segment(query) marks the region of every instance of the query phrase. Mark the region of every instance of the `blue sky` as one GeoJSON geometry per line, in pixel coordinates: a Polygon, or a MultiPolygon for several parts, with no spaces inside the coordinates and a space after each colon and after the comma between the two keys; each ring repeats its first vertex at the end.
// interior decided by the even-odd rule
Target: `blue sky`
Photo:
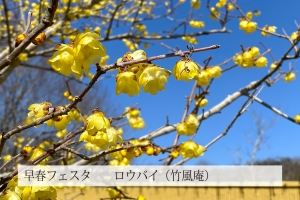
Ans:
{"type": "MultiPolygon", "coordinates": [[[[173,76],[170,76],[166,89],[154,96],[148,93],[141,92],[139,96],[130,97],[126,95],[115,96],[115,79],[106,79],[101,83],[108,88],[111,94],[111,99],[120,109],[121,114],[123,107],[135,105],[137,102],[146,123],[144,130],[135,131],[127,130],[123,138],[139,137],[152,131],[165,124],[167,114],[171,123],[178,123],[181,119],[186,101],[184,97],[190,94],[193,82],[176,81],[173,76]]],[[[224,165],[237,163],[238,161],[231,153],[240,148],[240,156],[245,162],[249,161],[253,148],[245,138],[245,133],[255,140],[255,124],[252,116],[255,111],[263,120],[267,124],[276,117],[274,113],[258,103],[254,102],[246,113],[239,118],[227,135],[211,146],[203,156],[188,162],[187,164],[195,164],[205,160],[211,164],[224,165]]],[[[257,46],[263,52],[263,48],[259,42],[272,49],[272,53],[278,61],[290,45],[288,41],[271,36],[263,37],[259,31],[247,35],[242,31],[238,29],[239,25],[237,19],[232,19],[227,25],[228,30],[233,32],[229,34],[217,34],[198,37],[199,44],[193,46],[197,48],[217,44],[221,45],[221,49],[193,54],[192,59],[202,64],[208,56],[214,57],[210,64],[218,64],[231,57],[240,50],[241,43],[244,47],[257,46]]],[[[244,12],[256,10],[261,10],[261,15],[253,19],[261,29],[265,25],[277,26],[277,32],[282,34],[282,28],[289,35],[297,29],[294,21],[300,22],[299,10],[300,6],[300,1],[290,0],[286,1],[276,0],[239,0],[238,4],[244,12]]],[[[267,140],[257,154],[257,160],[279,157],[299,157],[300,126],[278,116],[273,126],[266,131],[267,140]]],[[[240,88],[246,86],[251,81],[261,79],[267,72],[269,67],[245,69],[237,67],[232,70],[223,74],[220,78],[214,80],[207,98],[209,102],[205,109],[209,109],[240,88]]],[[[259,97],[271,105],[280,109],[292,117],[300,113],[299,102],[300,98],[299,87],[300,79],[296,78],[294,82],[286,83],[281,80],[273,86],[264,88],[259,97]]],[[[205,145],[218,135],[224,131],[246,99],[242,97],[223,110],[221,114],[217,114],[203,122],[195,138],[196,143],[205,145]]],[[[185,51],[187,43],[181,39],[159,41],[146,50],[148,56],[170,53],[168,49],[160,45],[160,41],[174,48],[177,46],[185,51]]],[[[112,63],[129,50],[122,41],[104,42],[107,49],[107,53],[110,57],[108,63],[112,63]]],[[[203,1],[201,7],[194,15],[194,19],[205,21],[206,27],[202,30],[219,29],[220,25],[215,21],[206,18],[207,12],[203,1]],[[203,18],[199,19],[199,14],[203,14],[203,18]]],[[[172,132],[168,135],[153,140],[164,147],[169,146],[173,143],[176,132],[172,132]]],[[[146,24],[150,33],[164,29],[170,25],[167,21],[161,21],[154,23],[146,24]]],[[[171,71],[179,58],[171,58],[163,60],[153,62],[171,71]]],[[[149,158],[145,156],[135,160],[135,163],[152,164],[160,164],[157,157],[149,158]]],[[[178,13],[177,17],[183,17],[191,7],[187,0],[178,13]]],[[[297,70],[299,63],[296,61],[284,62],[283,68],[286,72],[290,64],[297,70]]],[[[182,136],[179,141],[186,141],[190,137],[182,136]]],[[[223,69],[234,64],[230,62],[227,66],[222,66],[223,69]]],[[[267,55],[270,65],[272,62],[271,57],[267,55]]],[[[188,31],[194,30],[189,27],[188,31]]],[[[159,157],[164,158],[166,154],[159,157]]]]}

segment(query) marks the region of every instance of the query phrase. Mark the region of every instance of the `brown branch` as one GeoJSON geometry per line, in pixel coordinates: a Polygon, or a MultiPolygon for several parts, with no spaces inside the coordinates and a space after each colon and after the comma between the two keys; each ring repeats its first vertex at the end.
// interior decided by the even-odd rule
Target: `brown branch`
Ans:
{"type": "Polygon", "coordinates": [[[36,36],[44,30],[46,29],[53,24],[53,21],[54,15],[58,5],[58,0],[51,0],[51,1],[48,8],[46,13],[42,20],[42,22],[37,25],[18,47],[17,47],[8,55],[3,59],[0,62],[0,70],[4,69],[7,65],[8,66],[14,62],[17,56],[26,49],[26,48],[36,36]]]}

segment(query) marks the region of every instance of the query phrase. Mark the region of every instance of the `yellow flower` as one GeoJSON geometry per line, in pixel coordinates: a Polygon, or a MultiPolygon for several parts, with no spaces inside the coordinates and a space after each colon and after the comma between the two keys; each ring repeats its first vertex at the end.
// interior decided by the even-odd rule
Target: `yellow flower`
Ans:
{"type": "MultiPolygon", "coordinates": [[[[69,116],[67,115],[59,115],[61,116],[57,116],[51,119],[46,121],[45,123],[50,127],[52,127],[53,124],[55,128],[59,130],[67,129],[66,128],[66,127],[71,121],[69,116]]],[[[55,111],[59,111],[65,108],[62,106],[57,106],[56,108],[55,106],[55,111]]]]}
{"type": "Polygon", "coordinates": [[[196,37],[186,36],[182,36],[182,39],[192,44],[198,44],[197,38],[196,37]]]}
{"type": "Polygon", "coordinates": [[[91,140],[90,142],[95,145],[101,148],[102,148],[106,149],[108,144],[109,138],[108,139],[108,134],[104,132],[98,131],[96,135],[95,136],[91,136],[91,140]]]}
{"type": "Polygon", "coordinates": [[[22,61],[27,61],[28,59],[28,54],[26,53],[21,53],[18,57],[19,60],[22,61]]]}
{"type": "Polygon", "coordinates": [[[69,132],[65,129],[61,130],[56,133],[56,137],[61,138],[62,138],[69,132]]]}
{"type": "Polygon", "coordinates": [[[138,200],[146,200],[146,199],[143,195],[139,195],[137,199],[138,200]]]}
{"type": "Polygon", "coordinates": [[[33,117],[37,119],[43,117],[47,115],[49,111],[49,109],[52,105],[51,103],[47,102],[43,102],[39,104],[31,104],[28,109],[29,110],[31,111],[28,113],[28,117],[33,117]]]}
{"type": "Polygon", "coordinates": [[[106,190],[108,191],[110,198],[114,199],[119,197],[120,195],[120,191],[117,190],[113,188],[107,188],[106,190]]]}
{"type": "Polygon", "coordinates": [[[106,50],[104,46],[99,42],[96,39],[100,38],[100,35],[91,32],[88,32],[77,35],[74,41],[74,47],[73,45],[74,51],[74,56],[78,59],[79,59],[82,64],[82,65],[78,66],[78,65],[73,66],[72,69],[73,72],[81,75],[82,73],[82,67],[84,70],[85,74],[88,74],[89,70],[90,64],[91,63],[95,64],[99,62],[100,58],[106,55],[106,50]]]}
{"type": "Polygon", "coordinates": [[[190,114],[187,118],[185,122],[183,122],[179,123],[176,127],[177,133],[180,135],[185,135],[189,136],[194,134],[196,131],[199,125],[199,120],[198,122],[197,118],[195,114],[190,114]]]}
{"type": "Polygon", "coordinates": [[[134,108],[127,107],[124,109],[126,110],[124,111],[128,113],[126,115],[128,119],[132,117],[136,117],[140,115],[140,111],[138,109],[134,108]]]}
{"type": "Polygon", "coordinates": [[[23,154],[30,154],[32,150],[32,147],[28,146],[24,146],[21,152],[23,154]]]}
{"type": "Polygon", "coordinates": [[[255,66],[258,67],[263,67],[267,66],[268,61],[267,61],[266,57],[261,56],[261,57],[258,58],[255,62],[255,66]]]}
{"type": "Polygon", "coordinates": [[[109,127],[110,129],[110,123],[109,121],[104,114],[97,109],[95,109],[91,115],[87,118],[85,123],[86,125],[86,131],[87,131],[89,135],[93,136],[99,131],[103,131],[105,132],[109,127]]]}
{"type": "Polygon", "coordinates": [[[210,9],[211,12],[210,17],[212,19],[218,19],[220,16],[220,14],[218,10],[216,9],[218,8],[212,7],[210,9]]]}
{"type": "Polygon", "coordinates": [[[194,78],[196,81],[197,79],[197,83],[200,87],[201,86],[209,85],[210,83],[210,77],[209,73],[205,70],[201,70],[200,69],[199,74],[197,74],[194,78]]]}
{"type": "Polygon", "coordinates": [[[273,71],[277,66],[277,62],[276,61],[270,65],[270,70],[273,71]]]}
{"type": "Polygon", "coordinates": [[[240,54],[236,54],[234,58],[233,57],[233,61],[236,63],[234,64],[241,66],[243,62],[243,56],[240,54]]]}
{"type": "Polygon", "coordinates": [[[8,154],[9,155],[3,156],[3,161],[5,162],[9,161],[12,157],[12,156],[8,154]]]}
{"type": "Polygon", "coordinates": [[[227,9],[230,11],[232,11],[236,8],[232,5],[234,4],[229,3],[228,5],[227,3],[227,9]]]}
{"type": "Polygon", "coordinates": [[[49,186],[32,186],[28,187],[25,187],[22,194],[22,199],[40,200],[55,200],[57,196],[57,191],[55,187],[49,186]]]}
{"type": "Polygon", "coordinates": [[[200,8],[201,4],[200,0],[191,0],[191,4],[192,8],[196,9],[200,8]]]}
{"type": "Polygon", "coordinates": [[[82,122],[82,118],[78,110],[79,109],[72,108],[68,113],[68,115],[71,121],[72,120],[76,120],[80,122],[81,120],[82,122]]]}
{"type": "Polygon", "coordinates": [[[300,31],[296,31],[291,34],[291,38],[292,40],[296,40],[300,35],[300,31]]]}
{"type": "Polygon", "coordinates": [[[129,123],[131,127],[131,128],[136,129],[141,129],[145,127],[145,123],[142,117],[134,117],[129,119],[129,123]]]}
{"type": "Polygon", "coordinates": [[[206,70],[204,70],[208,73],[208,77],[211,78],[217,78],[221,76],[222,72],[221,68],[218,66],[213,66],[215,67],[206,68],[206,70]]]}
{"type": "Polygon", "coordinates": [[[294,72],[291,72],[287,73],[284,77],[284,81],[286,82],[290,82],[296,78],[296,76],[294,72]]]}
{"type": "Polygon", "coordinates": [[[300,123],[300,115],[296,115],[294,118],[294,120],[298,123],[300,123]]]}
{"type": "Polygon", "coordinates": [[[253,12],[255,16],[258,16],[262,13],[258,10],[254,10],[253,12]]]}
{"type": "Polygon", "coordinates": [[[111,127],[108,130],[107,128],[108,143],[111,145],[116,145],[117,142],[121,143],[123,141],[122,137],[115,128],[111,127]]]}
{"type": "Polygon", "coordinates": [[[274,33],[276,32],[277,27],[275,26],[264,26],[263,29],[264,30],[269,32],[271,32],[269,33],[262,31],[262,33],[261,31],[262,36],[270,36],[270,34],[271,33],[274,33]]]}
{"type": "Polygon", "coordinates": [[[244,32],[248,34],[253,32],[255,31],[257,27],[257,23],[253,22],[250,21],[250,22],[246,20],[241,20],[239,26],[240,29],[244,31],[244,32]]]}
{"type": "Polygon", "coordinates": [[[249,12],[246,13],[246,16],[248,20],[252,20],[253,14],[253,13],[249,11],[249,12]]]}
{"type": "Polygon", "coordinates": [[[194,62],[188,59],[182,59],[176,63],[173,69],[173,75],[174,75],[176,80],[183,80],[189,82],[191,78],[192,79],[199,74],[199,70],[197,64],[194,62]]]}
{"type": "Polygon", "coordinates": [[[184,142],[180,144],[179,149],[179,153],[185,158],[196,158],[203,154],[203,153],[205,150],[206,149],[202,146],[197,144],[191,140],[186,141],[188,142],[184,142]]]}
{"type": "Polygon", "coordinates": [[[259,55],[260,53],[260,52],[259,48],[255,47],[251,47],[249,50],[249,53],[253,56],[251,57],[255,57],[259,55]]]}
{"type": "Polygon", "coordinates": [[[136,79],[136,75],[132,72],[122,72],[118,74],[116,78],[116,94],[118,95],[122,93],[128,94],[129,96],[133,96],[134,94],[138,95],[140,90],[140,87],[136,79]]]}
{"type": "Polygon", "coordinates": [[[137,50],[133,52],[131,56],[132,56],[133,60],[138,60],[147,58],[146,57],[146,52],[143,50],[137,50]]]}
{"type": "Polygon", "coordinates": [[[199,122],[196,115],[194,114],[190,114],[187,118],[185,122],[187,126],[187,128],[188,130],[186,135],[191,135],[195,133],[199,125],[199,122]]]}
{"type": "Polygon", "coordinates": [[[146,26],[142,24],[136,24],[135,27],[137,30],[137,31],[142,32],[146,30],[146,26]]]}
{"type": "Polygon", "coordinates": [[[180,135],[186,135],[187,131],[188,133],[188,128],[186,123],[184,122],[179,123],[176,127],[177,133],[180,135]]]}
{"type": "Polygon", "coordinates": [[[48,61],[48,62],[52,67],[54,70],[62,74],[63,75],[67,76],[74,72],[74,74],[76,77],[77,78],[81,77],[82,73],[83,72],[79,73],[76,69],[80,68],[81,70],[81,62],[74,56],[74,52],[72,47],[69,45],[64,44],[60,44],[56,49],[57,50],[48,61]]]}
{"type": "Polygon", "coordinates": [[[15,192],[10,189],[6,189],[8,190],[3,191],[3,193],[0,193],[1,197],[0,195],[0,200],[21,200],[20,196],[15,192]]]}
{"type": "Polygon", "coordinates": [[[227,0],[218,0],[220,1],[216,3],[216,7],[220,8],[225,6],[227,2],[227,0]]]}
{"type": "Polygon", "coordinates": [[[189,23],[191,27],[196,28],[203,28],[204,26],[204,22],[203,21],[199,21],[191,20],[189,23]]]}
{"type": "MultiPolygon", "coordinates": [[[[32,155],[31,154],[30,160],[33,160],[41,155],[45,152],[44,150],[38,147],[34,149],[32,155]]],[[[47,156],[46,158],[42,160],[39,164],[40,165],[45,165],[49,158],[47,156]]]]}
{"type": "Polygon", "coordinates": [[[243,53],[243,61],[245,62],[246,60],[246,62],[254,60],[253,59],[253,54],[247,51],[243,53]]]}
{"type": "Polygon", "coordinates": [[[196,101],[195,105],[196,103],[196,106],[203,107],[207,105],[208,101],[207,99],[201,99],[197,101],[196,101]]]}
{"type": "Polygon", "coordinates": [[[148,92],[152,94],[152,95],[157,94],[157,92],[165,89],[164,85],[167,81],[167,79],[171,73],[170,71],[164,69],[154,65],[150,66],[149,66],[145,69],[144,69],[139,78],[139,84],[143,86],[144,86],[144,92],[148,92]]]}

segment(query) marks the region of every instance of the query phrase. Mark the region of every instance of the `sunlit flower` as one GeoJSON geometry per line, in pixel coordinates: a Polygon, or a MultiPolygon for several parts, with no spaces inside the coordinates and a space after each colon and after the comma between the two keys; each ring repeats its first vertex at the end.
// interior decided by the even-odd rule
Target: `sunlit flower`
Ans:
{"type": "Polygon", "coordinates": [[[179,153],[185,158],[196,158],[203,154],[205,150],[206,149],[202,146],[198,144],[197,144],[191,140],[186,141],[188,142],[184,142],[180,144],[179,149],[179,153]]]}
{"type": "Polygon", "coordinates": [[[136,75],[132,72],[122,72],[118,74],[116,78],[116,94],[118,95],[122,93],[128,94],[129,96],[138,95],[140,90],[140,87],[136,79],[136,75]]]}
{"type": "Polygon", "coordinates": [[[267,66],[268,62],[266,57],[261,56],[261,57],[258,58],[255,62],[255,66],[258,67],[263,67],[267,66]]]}
{"type": "Polygon", "coordinates": [[[164,85],[167,81],[167,79],[171,73],[170,71],[164,69],[154,65],[150,66],[149,66],[145,69],[143,71],[139,78],[139,84],[143,86],[144,86],[144,91],[147,92],[151,93],[152,95],[157,94],[157,92],[165,89],[164,85]]]}
{"type": "Polygon", "coordinates": [[[176,80],[183,80],[189,82],[191,78],[192,79],[197,75],[199,74],[199,70],[197,64],[194,62],[188,59],[182,59],[176,63],[173,69],[173,75],[174,75],[176,80]]]}
{"type": "Polygon", "coordinates": [[[294,80],[295,80],[296,76],[294,72],[291,72],[287,73],[284,77],[284,81],[286,82],[290,82],[294,80]]]}
{"type": "Polygon", "coordinates": [[[74,56],[74,52],[73,48],[69,45],[64,44],[60,44],[56,49],[57,50],[48,61],[48,62],[52,67],[54,70],[66,76],[70,75],[72,73],[78,78],[82,76],[82,75],[81,63],[79,59],[74,56]],[[81,70],[77,70],[77,69],[81,69],[81,70]]]}
{"type": "Polygon", "coordinates": [[[105,132],[109,127],[110,129],[110,123],[108,119],[106,117],[103,112],[101,112],[97,109],[95,109],[91,115],[87,118],[85,123],[86,125],[86,131],[87,131],[89,135],[93,136],[99,131],[103,131],[105,132]]]}

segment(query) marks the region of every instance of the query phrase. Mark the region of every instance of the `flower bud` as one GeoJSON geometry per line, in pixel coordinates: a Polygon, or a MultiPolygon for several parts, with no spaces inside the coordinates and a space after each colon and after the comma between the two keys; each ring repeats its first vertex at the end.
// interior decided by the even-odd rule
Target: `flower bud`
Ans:
{"type": "Polygon", "coordinates": [[[44,43],[46,39],[46,37],[45,33],[42,32],[38,34],[38,36],[31,42],[35,45],[40,45],[44,43]]]}
{"type": "Polygon", "coordinates": [[[23,33],[19,35],[18,35],[16,39],[15,40],[15,47],[18,47],[27,36],[28,35],[23,33]]]}

